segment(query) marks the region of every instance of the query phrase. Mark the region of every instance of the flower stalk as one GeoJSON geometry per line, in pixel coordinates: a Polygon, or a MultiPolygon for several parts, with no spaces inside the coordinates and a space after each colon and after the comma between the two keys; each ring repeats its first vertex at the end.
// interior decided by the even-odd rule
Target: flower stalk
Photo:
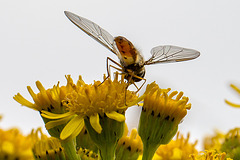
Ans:
{"type": "Polygon", "coordinates": [[[81,160],[80,156],[77,154],[76,149],[76,144],[75,139],[76,138],[72,139],[68,138],[70,139],[62,140],[60,141],[63,148],[64,148],[64,152],[67,159],[72,160],[81,160]]]}

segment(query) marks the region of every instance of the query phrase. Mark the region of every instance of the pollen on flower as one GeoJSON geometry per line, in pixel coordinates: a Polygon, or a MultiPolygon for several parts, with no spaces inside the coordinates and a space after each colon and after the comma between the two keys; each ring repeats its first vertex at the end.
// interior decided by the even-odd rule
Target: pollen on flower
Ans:
{"type": "Polygon", "coordinates": [[[66,107],[67,112],[63,114],[55,114],[45,111],[41,111],[41,115],[46,118],[53,121],[46,123],[46,127],[48,130],[52,128],[61,124],[66,124],[61,133],[60,136],[61,139],[65,139],[69,137],[76,137],[81,131],[86,123],[85,120],[88,120],[90,124],[96,132],[100,134],[102,131],[102,127],[100,123],[100,119],[104,117],[120,122],[124,123],[125,119],[125,112],[127,108],[134,105],[143,100],[146,95],[149,91],[155,87],[155,84],[148,85],[146,92],[140,97],[134,92],[126,89],[127,84],[124,80],[124,75],[121,76],[121,79],[118,79],[118,73],[116,73],[113,82],[110,78],[101,83],[100,81],[96,81],[92,84],[85,84],[81,77],[80,77],[76,85],[73,83],[71,78],[67,78],[69,86],[71,92],[64,92],[65,96],[64,100],[62,102],[64,107],[66,107]]]}
{"type": "Polygon", "coordinates": [[[132,102],[137,100],[138,96],[133,92],[126,89],[127,84],[123,80],[123,76],[121,80],[118,80],[118,74],[116,74],[115,79],[112,81],[111,79],[107,79],[104,83],[99,82],[101,81],[96,81],[92,84],[88,85],[89,84],[84,84],[80,86],[76,86],[74,90],[70,93],[67,94],[64,105],[69,109],[69,111],[74,113],[78,115],[84,115],[89,117],[94,116],[97,114],[101,115],[99,116],[104,116],[104,114],[110,118],[114,119],[123,118],[123,117],[119,115],[125,111],[129,107],[125,105],[128,104],[132,102]]]}

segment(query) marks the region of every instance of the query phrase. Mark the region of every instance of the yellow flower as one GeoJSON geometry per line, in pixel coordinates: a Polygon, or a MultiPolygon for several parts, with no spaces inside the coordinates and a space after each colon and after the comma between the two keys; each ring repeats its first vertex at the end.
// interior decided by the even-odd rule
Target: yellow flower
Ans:
{"type": "MultiPolygon", "coordinates": [[[[19,93],[13,97],[17,102],[32,109],[42,112],[44,111],[48,111],[50,113],[63,113],[67,112],[66,109],[67,108],[63,105],[63,101],[68,93],[71,93],[73,90],[73,86],[75,87],[79,85],[81,85],[81,76],[79,76],[79,81],[77,85],[73,84],[73,81],[69,75],[67,76],[66,77],[67,81],[67,85],[59,87],[59,83],[51,88],[46,90],[43,86],[38,80],[36,83],[36,85],[39,90],[39,93],[35,94],[29,85],[27,88],[34,102],[35,103],[33,103],[27,100],[19,93]]],[[[66,117],[54,122],[50,119],[43,117],[42,117],[45,124],[48,123],[47,129],[50,135],[58,138],[60,133],[65,125],[71,118],[72,117],[66,117]],[[57,125],[54,124],[57,123],[57,125]]]]}
{"type": "Polygon", "coordinates": [[[212,150],[208,151],[207,149],[205,152],[200,152],[203,154],[197,155],[194,154],[190,155],[190,156],[192,160],[234,160],[230,158],[226,158],[226,154],[225,152],[221,153],[216,153],[216,151],[212,150]]]}
{"type": "MultiPolygon", "coordinates": [[[[46,128],[49,129],[59,124],[60,122],[71,119],[65,127],[61,133],[60,138],[65,139],[69,137],[75,137],[79,134],[82,129],[84,125],[84,119],[89,119],[90,123],[94,130],[98,133],[102,133],[102,127],[100,124],[100,118],[105,116],[116,121],[121,122],[125,122],[125,112],[128,107],[134,105],[143,99],[146,96],[144,95],[138,98],[135,92],[130,91],[126,89],[127,84],[124,80],[123,75],[119,81],[117,72],[115,78],[112,82],[109,78],[103,84],[99,81],[95,81],[94,84],[89,85],[84,83],[81,78],[78,80],[77,85],[72,84],[73,91],[67,94],[65,98],[64,105],[68,108],[69,112],[62,114],[55,114],[43,111],[42,112],[42,116],[49,119],[54,119],[56,120],[46,124],[46,128]]],[[[153,87],[152,84],[149,88],[153,87]]]]}
{"type": "Polygon", "coordinates": [[[226,134],[225,134],[218,132],[213,136],[211,137],[209,136],[204,139],[204,145],[205,149],[212,150],[214,150],[219,153],[224,152],[226,153],[226,157],[229,157],[234,159],[240,159],[240,128],[235,128],[231,130],[226,134]]]}
{"type": "Polygon", "coordinates": [[[198,154],[198,152],[195,147],[197,143],[197,141],[194,142],[196,143],[189,143],[189,139],[190,135],[188,132],[187,138],[184,138],[182,134],[181,136],[178,131],[177,135],[176,140],[171,140],[170,143],[166,144],[167,145],[162,145],[157,149],[156,154],[162,158],[164,160],[190,160],[189,154],[198,154]]]}
{"type": "Polygon", "coordinates": [[[118,144],[116,152],[116,160],[120,160],[129,159],[133,160],[135,159],[137,160],[140,154],[142,154],[143,149],[143,145],[140,136],[138,134],[136,129],[132,129],[130,136],[126,136],[128,135],[128,128],[126,124],[123,137],[118,141],[118,144]]]}
{"type": "MultiPolygon", "coordinates": [[[[39,93],[35,94],[30,86],[27,86],[28,91],[32,97],[34,103],[31,102],[27,100],[19,93],[13,97],[14,99],[15,100],[22,105],[38,111],[42,111],[42,110],[51,112],[56,113],[63,113],[65,112],[65,108],[63,108],[63,106],[62,102],[64,99],[67,93],[72,92],[73,88],[72,89],[72,84],[73,82],[70,76],[68,76],[70,75],[66,76],[67,82],[67,84],[68,85],[59,87],[59,83],[51,88],[46,90],[43,86],[40,81],[36,81],[36,85],[39,91],[39,93]]],[[[81,80],[81,77],[78,78],[81,80]]]]}
{"type": "Polygon", "coordinates": [[[221,147],[221,151],[226,152],[228,158],[229,157],[235,159],[233,160],[238,159],[240,159],[240,128],[235,128],[231,130],[225,135],[225,140],[222,144],[221,147]]]}
{"type": "Polygon", "coordinates": [[[60,141],[56,138],[52,137],[49,137],[42,132],[41,128],[38,128],[36,131],[32,130],[31,136],[34,146],[33,144],[33,149],[32,149],[35,156],[36,157],[41,160],[45,160],[46,159],[50,160],[61,159],[65,159],[64,151],[62,146],[61,145],[60,141]]]}
{"type": "Polygon", "coordinates": [[[168,92],[172,89],[160,89],[160,88],[156,91],[146,96],[146,98],[144,100],[143,110],[145,113],[146,111],[148,115],[151,115],[155,117],[162,117],[166,119],[166,120],[170,120],[177,124],[179,124],[182,119],[184,118],[187,113],[187,109],[188,111],[191,107],[191,105],[192,104],[188,103],[188,97],[183,97],[183,92],[180,92],[174,91],[168,95],[168,92]],[[172,97],[176,96],[176,98],[175,99],[172,97]]]}
{"type": "MultiPolygon", "coordinates": [[[[113,82],[110,78],[101,83],[100,81],[96,81],[92,84],[89,85],[80,80],[76,83],[78,85],[72,84],[73,91],[66,95],[63,105],[70,111],[63,114],[56,114],[44,111],[42,111],[42,116],[46,118],[52,120],[45,124],[46,128],[49,129],[64,123],[69,120],[69,121],[66,125],[61,132],[60,137],[61,140],[65,140],[72,139],[78,135],[85,125],[92,140],[95,144],[99,150],[100,156],[103,159],[114,158],[118,140],[121,138],[123,133],[125,120],[125,112],[127,108],[138,103],[147,95],[143,94],[139,99],[135,92],[130,91],[126,90],[127,84],[124,80],[124,75],[122,75],[120,81],[118,78],[118,73],[116,73],[113,82]]],[[[147,87],[146,93],[147,93],[156,86],[152,84],[147,87]]]]}
{"type": "Polygon", "coordinates": [[[215,133],[215,135],[213,136],[206,136],[203,141],[204,145],[204,149],[207,150],[216,150],[217,152],[221,152],[221,146],[225,140],[225,134],[224,134],[221,132],[216,130],[215,133]]]}
{"type": "Polygon", "coordinates": [[[32,141],[30,136],[26,136],[22,135],[18,129],[14,128],[6,131],[0,129],[0,159],[8,159],[29,160],[34,160],[34,157],[32,151],[32,141]]]}
{"type": "Polygon", "coordinates": [[[125,120],[125,116],[123,114],[127,108],[126,104],[135,101],[137,97],[134,92],[129,92],[131,91],[126,90],[126,85],[123,81],[119,82],[116,78],[113,82],[109,79],[102,84],[99,80],[92,85],[83,84],[83,85],[77,88],[72,93],[67,95],[66,100],[66,105],[69,109],[69,111],[78,115],[78,117],[90,117],[90,122],[93,128],[99,133],[101,133],[102,128],[99,122],[99,116],[103,117],[105,113],[108,118],[121,122],[125,120]],[[125,91],[126,92],[126,99],[125,96],[125,91]]]}
{"type": "Polygon", "coordinates": [[[81,160],[98,160],[98,155],[92,151],[85,148],[81,148],[78,150],[78,154],[80,155],[81,160]]]}
{"type": "MultiPolygon", "coordinates": [[[[240,104],[236,104],[231,102],[227,100],[224,101],[229,105],[233,107],[235,107],[239,108],[240,106],[240,104]]],[[[239,88],[232,84],[230,85],[239,95],[240,93],[240,89],[239,88]]]]}
{"type": "Polygon", "coordinates": [[[178,125],[185,116],[187,114],[187,110],[191,108],[191,104],[188,102],[188,98],[183,96],[183,92],[177,93],[179,92],[175,91],[169,94],[170,89],[162,89],[158,88],[148,93],[144,99],[144,102],[140,119],[139,127],[138,131],[141,138],[143,142],[143,160],[152,158],[155,152],[160,144],[167,144],[172,138],[176,134],[178,127],[178,125]]]}

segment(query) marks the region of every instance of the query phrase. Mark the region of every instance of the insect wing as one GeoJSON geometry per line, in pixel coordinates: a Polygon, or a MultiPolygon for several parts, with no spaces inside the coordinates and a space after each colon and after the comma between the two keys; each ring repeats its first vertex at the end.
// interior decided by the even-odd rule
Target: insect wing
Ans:
{"type": "Polygon", "coordinates": [[[178,62],[185,61],[194,59],[200,56],[200,52],[196,51],[197,50],[190,49],[174,46],[168,45],[164,45],[166,46],[159,46],[152,48],[151,52],[152,56],[149,60],[145,61],[145,65],[153,64],[157,63],[161,63],[178,62]]]}
{"type": "Polygon", "coordinates": [[[97,41],[104,46],[113,52],[114,54],[119,55],[119,52],[114,41],[114,37],[105,30],[100,27],[100,26],[89,20],[85,18],[79,16],[75,14],[68,11],[64,11],[65,15],[67,16],[69,20],[86,33],[97,41]]]}

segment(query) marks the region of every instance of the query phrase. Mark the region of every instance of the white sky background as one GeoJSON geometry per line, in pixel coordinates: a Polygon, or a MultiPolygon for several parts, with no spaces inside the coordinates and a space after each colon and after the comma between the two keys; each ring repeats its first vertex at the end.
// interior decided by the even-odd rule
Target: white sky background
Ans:
{"type": "MultiPolygon", "coordinates": [[[[119,1],[107,0],[82,1],[72,0],[65,1],[53,0],[43,0],[39,1],[33,0],[0,0],[0,51],[1,55],[0,72],[1,76],[0,91],[0,99],[1,103],[0,112],[4,117],[1,123],[1,128],[6,128],[17,126],[25,133],[29,133],[31,129],[44,125],[38,113],[25,107],[21,107],[12,97],[19,92],[27,99],[32,100],[25,86],[30,86],[37,92],[35,81],[40,80],[45,88],[50,88],[59,81],[61,85],[66,85],[65,75],[70,74],[76,82],[80,74],[86,82],[91,83],[95,80],[102,80],[102,76],[106,71],[106,56],[118,60],[116,56],[84,33],[70,22],[62,11],[67,10],[89,19],[98,24],[114,36],[122,35],[129,39],[142,53],[146,60],[150,55],[150,49],[155,46],[170,44],[195,49],[201,51],[201,56],[196,60],[180,63],[161,64],[146,67],[146,75],[147,83],[154,81],[162,88],[171,88],[178,91],[184,91],[184,95],[189,97],[192,104],[192,108],[179,126],[179,130],[185,134],[190,131],[192,140],[200,139],[207,134],[212,134],[214,129],[226,131],[240,125],[240,109],[231,108],[223,102],[225,98],[240,104],[240,98],[230,89],[229,84],[233,83],[240,86],[239,58],[240,34],[240,6],[239,1],[227,0],[209,1],[177,0],[159,1],[123,0],[119,1]]],[[[130,128],[137,126],[138,111],[136,107],[128,111],[127,121],[130,128]]]]}

